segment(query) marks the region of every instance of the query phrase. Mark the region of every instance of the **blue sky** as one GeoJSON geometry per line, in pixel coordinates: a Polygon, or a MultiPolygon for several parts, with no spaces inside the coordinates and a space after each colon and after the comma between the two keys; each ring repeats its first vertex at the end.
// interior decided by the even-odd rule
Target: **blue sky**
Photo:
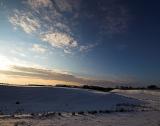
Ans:
{"type": "Polygon", "coordinates": [[[160,65],[160,35],[160,11],[159,6],[160,2],[157,0],[150,1],[146,0],[137,0],[133,1],[129,0],[112,0],[108,1],[104,0],[11,0],[0,0],[0,7],[0,57],[1,63],[0,67],[1,81],[11,83],[64,83],[66,82],[82,84],[111,85],[127,84],[136,85],[159,84],[160,65]],[[24,81],[18,82],[18,78],[24,81]]]}

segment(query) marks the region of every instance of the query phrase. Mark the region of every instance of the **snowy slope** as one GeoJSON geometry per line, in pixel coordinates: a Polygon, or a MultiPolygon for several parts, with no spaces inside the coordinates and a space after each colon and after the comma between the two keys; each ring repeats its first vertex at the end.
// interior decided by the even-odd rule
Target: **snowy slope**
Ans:
{"type": "Polygon", "coordinates": [[[137,104],[141,103],[140,101],[132,98],[128,98],[124,96],[119,95],[112,93],[102,93],[96,92],[80,89],[63,88],[49,87],[17,87],[5,86],[7,87],[0,86],[0,111],[6,114],[9,114],[17,112],[29,113],[33,112],[35,113],[52,111],[53,112],[73,112],[80,111],[95,110],[99,110],[114,109],[116,105],[117,104],[122,103],[126,103],[137,104]]]}
{"type": "Polygon", "coordinates": [[[120,95],[132,98],[134,98],[144,101],[154,108],[160,110],[160,90],[122,90],[116,89],[111,92],[113,92],[117,94],[121,94],[120,95]]]}

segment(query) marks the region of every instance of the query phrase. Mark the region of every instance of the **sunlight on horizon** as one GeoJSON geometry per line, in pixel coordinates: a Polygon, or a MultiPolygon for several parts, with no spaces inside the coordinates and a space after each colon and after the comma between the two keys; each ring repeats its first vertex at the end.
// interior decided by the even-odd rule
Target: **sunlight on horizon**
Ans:
{"type": "Polygon", "coordinates": [[[0,55],[0,62],[1,60],[0,65],[0,70],[8,70],[11,66],[12,62],[6,57],[2,55],[0,55]]]}
{"type": "MultiPolygon", "coordinates": [[[[160,44],[157,42],[160,40],[157,32],[159,29],[159,18],[157,14],[157,10],[152,9],[152,13],[142,6],[137,6],[130,1],[122,2],[114,2],[118,0],[99,0],[88,1],[82,0],[13,0],[0,0],[0,74],[8,77],[8,82],[12,76],[13,77],[17,76],[20,78],[27,77],[31,79],[37,78],[45,80],[55,80],[75,82],[83,84],[107,85],[119,85],[123,84],[130,85],[145,85],[159,82],[160,69],[159,69],[160,60],[159,56],[160,52],[159,48],[160,44]],[[141,24],[144,19],[145,23],[141,24]],[[152,60],[148,60],[150,56],[152,60]]],[[[153,6],[158,5],[153,2],[153,6]]],[[[19,83],[19,79],[17,79],[17,83],[19,83]]]]}

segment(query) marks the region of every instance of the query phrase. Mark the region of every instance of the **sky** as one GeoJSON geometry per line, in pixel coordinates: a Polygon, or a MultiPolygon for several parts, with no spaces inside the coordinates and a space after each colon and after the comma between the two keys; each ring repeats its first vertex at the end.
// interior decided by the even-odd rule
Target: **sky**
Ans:
{"type": "Polygon", "coordinates": [[[160,7],[159,9],[160,1],[158,0],[93,0],[0,0],[0,82],[4,83],[25,84],[75,84],[79,85],[84,84],[103,86],[128,85],[136,85],[140,86],[144,85],[155,84],[160,85],[160,7]]]}

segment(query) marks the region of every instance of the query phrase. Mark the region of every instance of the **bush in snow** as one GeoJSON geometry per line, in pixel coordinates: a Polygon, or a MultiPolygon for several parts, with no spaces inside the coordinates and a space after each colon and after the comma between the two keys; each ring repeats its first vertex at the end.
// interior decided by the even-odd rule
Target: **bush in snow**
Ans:
{"type": "Polygon", "coordinates": [[[76,113],[74,112],[72,112],[72,115],[76,115],[76,113]]]}
{"type": "Polygon", "coordinates": [[[98,112],[94,110],[92,111],[88,111],[89,114],[97,114],[98,112]]]}
{"type": "Polygon", "coordinates": [[[82,111],[78,112],[78,114],[84,115],[84,113],[85,112],[82,111]]]}
{"type": "Polygon", "coordinates": [[[21,103],[18,101],[16,101],[17,106],[19,104],[21,103]]]}

